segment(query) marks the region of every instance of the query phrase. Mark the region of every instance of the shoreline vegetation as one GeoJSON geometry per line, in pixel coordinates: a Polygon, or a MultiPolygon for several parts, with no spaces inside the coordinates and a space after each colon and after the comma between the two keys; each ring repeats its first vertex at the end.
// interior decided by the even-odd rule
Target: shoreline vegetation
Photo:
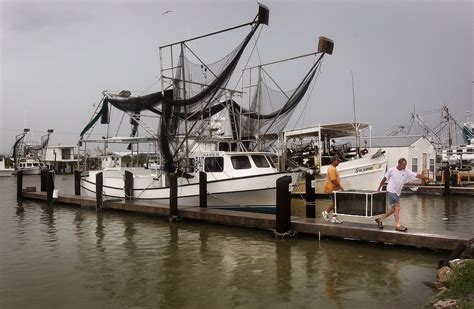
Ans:
{"type": "Polygon", "coordinates": [[[439,292],[431,303],[431,308],[474,308],[474,259],[458,259],[450,262],[450,267],[446,266],[443,267],[438,270],[438,282],[443,284],[438,288],[439,292]]]}

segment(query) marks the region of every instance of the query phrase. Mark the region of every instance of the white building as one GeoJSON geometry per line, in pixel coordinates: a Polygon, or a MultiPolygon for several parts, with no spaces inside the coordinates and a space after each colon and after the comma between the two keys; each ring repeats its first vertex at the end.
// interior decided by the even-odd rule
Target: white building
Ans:
{"type": "MultiPolygon", "coordinates": [[[[419,174],[423,173],[433,179],[437,168],[436,163],[436,152],[434,146],[430,143],[426,137],[419,135],[413,135],[411,136],[395,136],[373,137],[371,139],[367,139],[367,146],[370,153],[375,153],[380,148],[384,149],[387,160],[387,168],[395,166],[400,158],[405,158],[407,161],[407,168],[419,174]]],[[[361,142],[365,142],[364,138],[361,142]]]]}
{"type": "Polygon", "coordinates": [[[45,164],[52,168],[57,172],[68,173],[72,173],[77,164],[78,159],[77,152],[77,146],[58,145],[56,146],[49,146],[47,147],[44,159],[45,164]]]}

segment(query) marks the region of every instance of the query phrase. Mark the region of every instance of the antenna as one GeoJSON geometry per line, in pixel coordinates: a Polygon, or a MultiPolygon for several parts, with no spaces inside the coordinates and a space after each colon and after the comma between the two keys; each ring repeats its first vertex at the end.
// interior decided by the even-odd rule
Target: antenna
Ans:
{"type": "Polygon", "coordinates": [[[353,97],[353,105],[354,121],[354,125],[356,136],[356,149],[357,157],[361,157],[359,155],[360,144],[360,140],[358,127],[359,127],[357,123],[356,111],[355,92],[354,79],[353,75],[353,71],[351,70],[352,87],[353,97]]]}

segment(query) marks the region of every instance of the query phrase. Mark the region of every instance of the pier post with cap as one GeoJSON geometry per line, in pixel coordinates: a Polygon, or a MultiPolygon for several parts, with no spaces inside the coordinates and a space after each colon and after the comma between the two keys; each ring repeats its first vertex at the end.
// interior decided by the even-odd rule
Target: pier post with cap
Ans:
{"type": "Polygon", "coordinates": [[[104,173],[100,172],[96,174],[95,178],[96,182],[95,181],[96,189],[96,210],[98,210],[102,207],[103,197],[103,174],[104,173]]]}
{"type": "Polygon", "coordinates": [[[446,162],[446,165],[443,172],[444,184],[444,190],[443,194],[446,195],[450,195],[450,167],[449,162],[446,162]]]}
{"type": "Polygon", "coordinates": [[[129,171],[125,171],[125,182],[124,186],[125,194],[125,199],[128,200],[133,200],[134,196],[134,184],[133,173],[129,171]]]}
{"type": "Polygon", "coordinates": [[[40,191],[42,192],[46,192],[46,186],[48,170],[41,170],[40,175],[40,191]]]}
{"type": "Polygon", "coordinates": [[[74,170],[74,191],[77,196],[81,195],[80,190],[81,172],[80,170],[74,170]]]}
{"type": "Polygon", "coordinates": [[[23,200],[23,193],[22,189],[23,185],[23,171],[17,171],[16,175],[17,177],[17,202],[22,202],[23,200]]]}
{"type": "Polygon", "coordinates": [[[178,175],[175,173],[173,173],[169,175],[170,185],[170,192],[169,209],[169,213],[170,219],[178,217],[178,188],[177,181],[178,175]]]}
{"type": "Polygon", "coordinates": [[[200,171],[199,176],[199,195],[200,207],[205,208],[207,208],[207,173],[202,171],[200,171]]]}
{"type": "Polygon", "coordinates": [[[284,233],[290,231],[291,227],[291,196],[289,188],[291,181],[291,176],[284,176],[277,179],[276,184],[276,233],[284,233]]]}
{"type": "Polygon", "coordinates": [[[305,177],[305,190],[306,212],[306,217],[309,218],[315,218],[316,216],[315,194],[315,187],[311,186],[314,180],[314,176],[308,173],[305,177]]]}
{"type": "Polygon", "coordinates": [[[46,196],[47,196],[46,200],[48,204],[52,203],[53,199],[54,183],[54,170],[50,170],[47,172],[46,181],[46,196]]]}

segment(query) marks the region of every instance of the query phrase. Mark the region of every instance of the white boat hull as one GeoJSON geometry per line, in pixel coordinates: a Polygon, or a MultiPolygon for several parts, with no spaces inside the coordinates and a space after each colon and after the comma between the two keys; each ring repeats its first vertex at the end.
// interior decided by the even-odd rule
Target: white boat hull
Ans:
{"type": "MultiPolygon", "coordinates": [[[[339,172],[341,184],[345,190],[363,190],[376,191],[386,171],[387,161],[385,157],[382,156],[377,158],[366,157],[354,160],[343,162],[341,162],[337,168],[338,172],[339,172]]],[[[316,180],[316,194],[323,194],[327,175],[327,170],[328,166],[322,166],[321,173],[316,180]]]]}
{"type": "MultiPolygon", "coordinates": [[[[296,174],[284,173],[270,173],[272,174],[255,175],[243,177],[239,177],[208,181],[207,187],[208,195],[208,206],[213,207],[274,207],[276,203],[276,182],[278,178],[288,175],[293,176],[291,180],[296,180],[296,174]]],[[[169,204],[169,199],[170,191],[169,187],[160,187],[160,183],[149,176],[140,176],[138,175],[134,177],[134,198],[138,200],[153,200],[163,204],[169,204]]],[[[199,206],[199,182],[188,183],[188,180],[180,178],[178,188],[178,205],[183,206],[199,206]]],[[[112,172],[104,178],[104,186],[103,191],[105,196],[111,198],[124,198],[124,182],[123,177],[117,177],[119,173],[115,172],[115,178],[112,172]]],[[[89,172],[89,176],[82,178],[81,183],[82,190],[81,194],[95,197],[95,176],[97,171],[89,172]]]]}
{"type": "Polygon", "coordinates": [[[8,177],[12,175],[14,171],[14,169],[1,169],[0,172],[0,177],[8,177]]]}

